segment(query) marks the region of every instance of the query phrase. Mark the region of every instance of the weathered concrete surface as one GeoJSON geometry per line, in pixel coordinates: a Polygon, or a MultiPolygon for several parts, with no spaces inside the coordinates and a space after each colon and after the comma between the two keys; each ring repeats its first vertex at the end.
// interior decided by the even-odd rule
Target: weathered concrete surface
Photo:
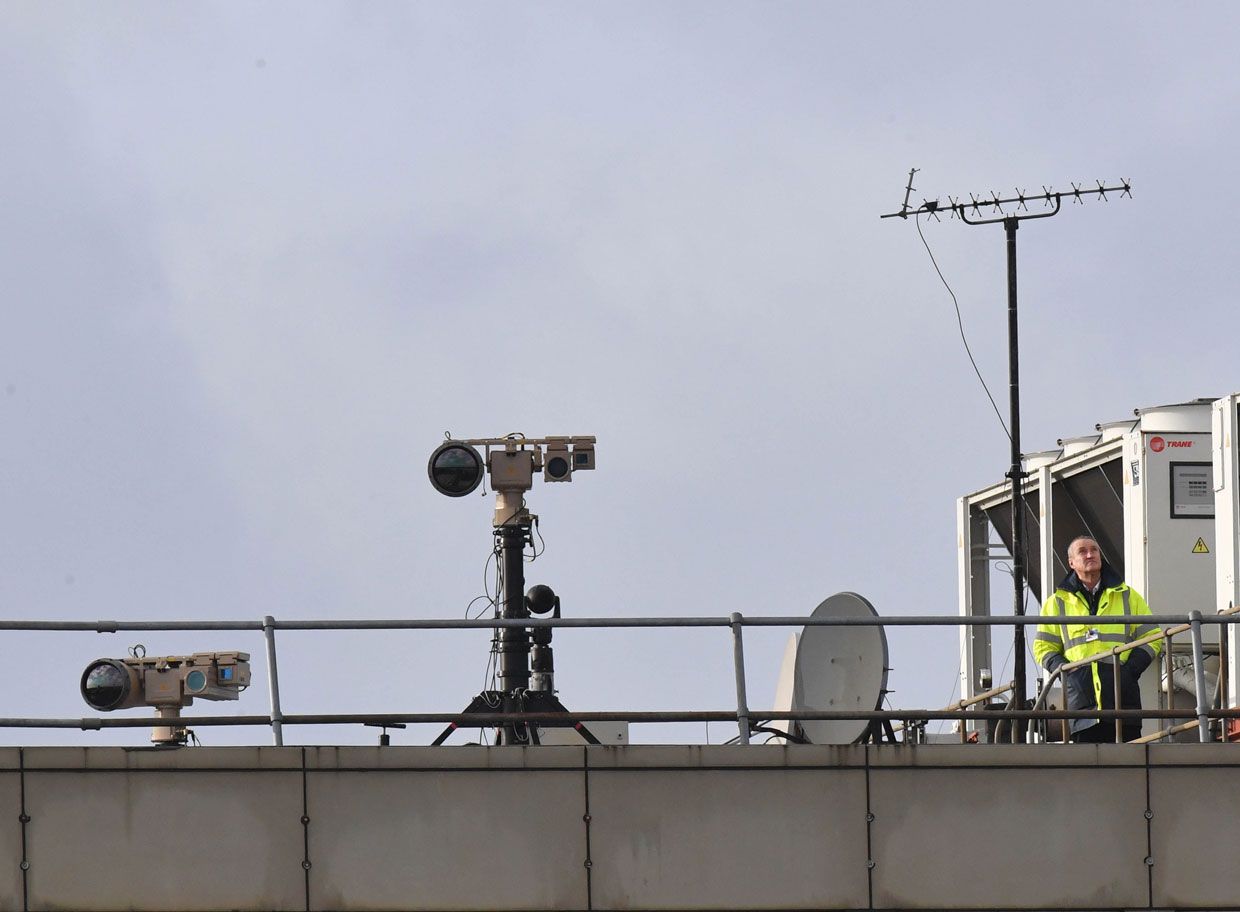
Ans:
{"type": "Polygon", "coordinates": [[[1102,762],[1099,753],[1111,754],[1114,763],[1144,763],[1144,749],[1135,746],[1103,751],[1091,746],[1069,746],[1066,752],[1085,765],[1069,770],[1026,765],[1029,760],[1051,756],[1039,747],[1018,757],[1011,746],[980,745],[935,759],[936,767],[910,761],[911,751],[871,757],[871,799],[875,905],[886,908],[1030,908],[1045,909],[1147,906],[1145,769],[1102,762]]]}
{"type": "Polygon", "coordinates": [[[1179,744],[1146,748],[1125,745],[789,747],[199,748],[165,751],[100,748],[0,748],[0,909],[144,910],[779,909],[1215,909],[1240,907],[1240,872],[1232,848],[1240,842],[1240,746],[1179,744]]]}
{"type": "Polygon", "coordinates": [[[1240,865],[1237,861],[1240,827],[1240,764],[1229,755],[1240,750],[1236,744],[1220,758],[1219,745],[1179,744],[1151,749],[1151,759],[1158,764],[1150,769],[1151,797],[1152,887],[1155,907],[1213,906],[1224,908],[1240,904],[1240,865]]]}
{"type": "Polygon", "coordinates": [[[50,749],[26,751],[24,776],[28,825],[28,892],[30,909],[137,909],[304,908],[304,880],[299,869],[303,854],[291,836],[291,826],[301,815],[302,774],[296,756],[283,757],[285,769],[258,761],[258,748],[241,748],[152,753],[117,750],[50,749]]]}
{"type": "Polygon", "coordinates": [[[307,795],[309,851],[313,864],[310,880],[310,904],[313,909],[401,910],[416,907],[449,910],[498,909],[584,909],[588,906],[585,840],[585,779],[580,748],[550,748],[527,755],[521,748],[499,752],[481,746],[408,751],[372,748],[359,757],[338,749],[307,754],[307,795]]]}
{"type": "Polygon", "coordinates": [[[22,821],[21,778],[19,770],[19,754],[16,750],[0,752],[0,909],[22,909],[23,884],[20,866],[22,859],[22,821]]]}
{"type": "Polygon", "coordinates": [[[734,750],[727,748],[653,747],[646,750],[618,752],[593,760],[590,772],[591,851],[593,862],[593,902],[596,909],[765,908],[777,902],[780,908],[851,908],[868,906],[864,753],[830,748],[734,750]]]}

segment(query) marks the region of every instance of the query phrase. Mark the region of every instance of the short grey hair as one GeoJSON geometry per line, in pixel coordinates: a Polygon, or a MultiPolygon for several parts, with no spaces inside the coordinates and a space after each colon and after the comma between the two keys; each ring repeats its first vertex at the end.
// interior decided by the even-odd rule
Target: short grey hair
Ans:
{"type": "Polygon", "coordinates": [[[1082,534],[1073,538],[1068,545],[1066,552],[1066,556],[1070,559],[1073,548],[1078,542],[1086,540],[1093,542],[1098,548],[1101,553],[1101,546],[1097,539],[1090,535],[1086,534],[1082,534]]]}

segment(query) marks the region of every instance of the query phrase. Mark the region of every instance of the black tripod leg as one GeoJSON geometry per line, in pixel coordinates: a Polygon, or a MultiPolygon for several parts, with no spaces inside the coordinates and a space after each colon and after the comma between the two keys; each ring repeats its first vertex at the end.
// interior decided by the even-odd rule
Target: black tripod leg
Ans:
{"type": "MultiPolygon", "coordinates": [[[[493,692],[486,692],[474,697],[470,704],[462,711],[462,715],[485,713],[493,713],[495,707],[500,701],[503,695],[493,692]]],[[[439,746],[455,731],[460,727],[460,723],[451,722],[433,742],[431,746],[439,746]]]]}
{"type": "Polygon", "coordinates": [[[582,723],[578,722],[572,727],[590,744],[597,745],[601,743],[597,737],[582,723]]]}
{"type": "MultiPolygon", "coordinates": [[[[530,711],[568,714],[568,710],[560,700],[552,694],[541,692],[527,692],[526,697],[527,704],[530,711]]],[[[544,723],[544,725],[558,725],[562,727],[572,727],[587,743],[596,745],[601,743],[597,737],[592,733],[584,723],[565,720],[563,723],[544,723]]],[[[535,726],[531,726],[532,731],[535,726]]]]}
{"type": "Polygon", "coordinates": [[[439,746],[458,728],[457,723],[454,722],[449,724],[437,738],[432,742],[432,746],[439,746]]]}

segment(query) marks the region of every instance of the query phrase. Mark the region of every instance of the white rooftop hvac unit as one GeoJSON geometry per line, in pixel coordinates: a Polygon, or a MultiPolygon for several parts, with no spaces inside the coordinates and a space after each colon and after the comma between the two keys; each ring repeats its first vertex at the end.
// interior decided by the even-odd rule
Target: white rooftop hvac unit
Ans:
{"type": "MultiPolygon", "coordinates": [[[[1205,399],[1136,411],[1133,419],[1096,425],[1097,433],[1059,440],[1059,449],[1025,456],[1026,481],[1022,492],[1027,548],[1026,563],[1030,594],[1026,613],[1037,614],[1044,599],[1067,574],[1066,547],[1075,536],[1088,534],[1099,543],[1105,560],[1145,597],[1155,614],[1213,613],[1237,602],[1236,490],[1240,484],[1232,441],[1237,423],[1237,394],[1217,401],[1205,399]]],[[[960,498],[957,507],[960,614],[972,617],[991,614],[990,563],[1007,556],[1012,548],[1010,490],[1005,480],[960,498]]],[[[979,693],[979,670],[996,668],[991,636],[1006,635],[1008,628],[962,628],[962,697],[979,693]]],[[[1157,674],[1142,679],[1143,706],[1165,706],[1174,696],[1173,685],[1163,694],[1157,674]]],[[[1218,625],[1203,626],[1208,651],[1218,653],[1218,625]]],[[[1237,698],[1234,659],[1225,670],[1232,706],[1237,698]]],[[[1011,605],[1010,589],[996,594],[999,605],[1011,605]]],[[[1146,734],[1159,727],[1147,719],[1146,734]]],[[[999,659],[1008,652],[1006,643],[997,651],[999,659]]]]}

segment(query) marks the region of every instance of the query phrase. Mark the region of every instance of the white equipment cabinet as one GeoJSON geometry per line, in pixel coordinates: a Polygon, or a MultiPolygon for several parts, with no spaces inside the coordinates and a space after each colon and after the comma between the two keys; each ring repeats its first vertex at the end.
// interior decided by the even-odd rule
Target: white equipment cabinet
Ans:
{"type": "MultiPolygon", "coordinates": [[[[1212,404],[1205,402],[1141,411],[1137,428],[1125,435],[1123,442],[1125,578],[1144,596],[1154,612],[1168,614],[1198,610],[1205,614],[1213,613],[1215,601],[1215,507],[1212,486],[1210,415],[1212,404]]],[[[1218,627],[1210,624],[1202,629],[1205,642],[1217,644],[1218,627]]]]}
{"type": "MultiPolygon", "coordinates": [[[[1206,615],[1237,601],[1237,532],[1240,516],[1236,490],[1240,483],[1233,441],[1239,394],[1218,401],[1204,400],[1137,410],[1133,419],[1096,425],[1096,434],[1059,440],[1059,449],[1025,456],[1026,479],[1022,493],[1029,589],[1026,613],[1037,614],[1041,603],[1067,573],[1066,550],[1072,538],[1085,533],[1099,541],[1105,560],[1145,597],[1155,614],[1185,614],[1196,609],[1206,615]]],[[[991,603],[1002,607],[996,613],[1011,613],[1011,588],[990,585],[991,563],[1011,556],[1010,488],[1005,480],[959,498],[957,505],[959,604],[962,617],[991,615],[991,603]]],[[[962,629],[961,695],[969,698],[980,692],[979,673],[986,668],[997,676],[1008,649],[1010,627],[962,629]]],[[[1143,706],[1164,706],[1167,698],[1160,694],[1160,673],[1142,676],[1143,706]]],[[[1207,652],[1218,652],[1218,626],[1203,626],[1207,652]]],[[[1237,702],[1234,667],[1228,675],[1231,703],[1237,702]]],[[[1156,721],[1146,721],[1146,734],[1159,729],[1156,721]]],[[[1029,660],[1033,675],[1041,671],[1029,660]]],[[[1034,631],[1026,627],[1028,643],[1034,631]]]]}

